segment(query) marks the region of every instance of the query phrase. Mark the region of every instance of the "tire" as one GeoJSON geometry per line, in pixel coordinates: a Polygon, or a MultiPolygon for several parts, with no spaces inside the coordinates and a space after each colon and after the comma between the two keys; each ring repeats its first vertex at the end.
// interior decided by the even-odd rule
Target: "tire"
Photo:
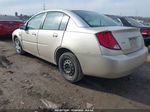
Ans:
{"type": "Polygon", "coordinates": [[[15,38],[14,42],[15,44],[16,51],[17,53],[22,55],[26,53],[25,52],[22,48],[21,44],[18,38],[15,38]]]}
{"type": "Polygon", "coordinates": [[[62,54],[59,59],[59,64],[58,62],[59,69],[63,77],[68,81],[72,83],[74,83],[80,81],[83,77],[82,71],[80,65],[79,61],[78,60],[75,55],[69,52],[65,52],[67,53],[62,54]]]}
{"type": "Polygon", "coordinates": [[[147,42],[145,42],[145,46],[148,47],[149,45],[149,43],[147,42]]]}
{"type": "Polygon", "coordinates": [[[150,41],[148,40],[144,40],[145,46],[148,47],[149,47],[150,43],[150,41]]]}

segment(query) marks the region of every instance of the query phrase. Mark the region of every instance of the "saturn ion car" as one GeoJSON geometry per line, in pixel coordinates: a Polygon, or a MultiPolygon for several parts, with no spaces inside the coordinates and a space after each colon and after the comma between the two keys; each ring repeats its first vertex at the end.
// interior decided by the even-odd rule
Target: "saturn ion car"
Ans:
{"type": "Polygon", "coordinates": [[[105,16],[95,12],[79,10],[49,10],[47,11],[41,12],[35,15],[23,26],[13,32],[13,37],[12,37],[17,53],[22,54],[26,52],[30,53],[45,60],[54,64],[58,65],[60,71],[63,77],[67,80],[73,83],[78,81],[82,79],[83,75],[89,75],[106,78],[117,78],[122,77],[128,75],[145,62],[147,56],[148,50],[144,45],[144,42],[139,29],[135,28],[127,27],[120,26],[111,19],[105,16]]]}

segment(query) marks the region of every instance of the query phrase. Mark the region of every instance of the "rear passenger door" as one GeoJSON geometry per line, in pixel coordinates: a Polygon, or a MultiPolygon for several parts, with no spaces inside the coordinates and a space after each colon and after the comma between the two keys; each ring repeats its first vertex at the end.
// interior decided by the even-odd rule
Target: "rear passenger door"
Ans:
{"type": "Polygon", "coordinates": [[[54,57],[55,51],[61,44],[63,36],[67,26],[68,20],[69,22],[69,17],[63,13],[61,12],[48,12],[44,22],[43,25],[43,27],[39,30],[38,35],[38,47],[39,53],[41,58],[45,59],[53,63],[55,63],[55,61],[54,57]]]}

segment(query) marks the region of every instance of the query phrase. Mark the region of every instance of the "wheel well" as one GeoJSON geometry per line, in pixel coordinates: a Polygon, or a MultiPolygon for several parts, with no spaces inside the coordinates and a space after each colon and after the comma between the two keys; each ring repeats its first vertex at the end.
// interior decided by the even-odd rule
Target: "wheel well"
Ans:
{"type": "Polygon", "coordinates": [[[19,38],[15,35],[13,39],[14,42],[16,38],[19,38]]]}
{"type": "Polygon", "coordinates": [[[70,52],[74,54],[73,52],[68,49],[64,48],[60,48],[56,53],[55,60],[56,60],[56,64],[58,64],[59,59],[62,54],[68,52],[70,52]]]}

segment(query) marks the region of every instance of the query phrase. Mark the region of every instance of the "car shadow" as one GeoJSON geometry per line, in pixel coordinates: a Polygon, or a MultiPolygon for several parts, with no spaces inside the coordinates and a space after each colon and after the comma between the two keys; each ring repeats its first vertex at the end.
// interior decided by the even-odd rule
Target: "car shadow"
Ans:
{"type": "Polygon", "coordinates": [[[0,36],[0,41],[11,42],[12,40],[12,36],[10,35],[6,36],[0,36]]]}
{"type": "MultiPolygon", "coordinates": [[[[76,83],[76,85],[81,87],[86,88],[93,90],[97,90],[95,91],[110,93],[121,96],[128,99],[145,104],[150,106],[150,70],[150,62],[146,62],[146,63],[135,71],[135,72],[128,76],[122,78],[116,79],[107,79],[95,77],[89,76],[85,76],[80,82],[76,83]]],[[[41,61],[44,65],[48,65],[52,67],[50,68],[56,69],[58,70],[57,66],[48,62],[44,60],[27,53],[23,56],[31,57],[29,58],[34,58],[41,63],[41,61]]]]}
{"type": "Polygon", "coordinates": [[[58,66],[54,64],[40,58],[33,55],[29,53],[26,53],[21,56],[29,57],[33,59],[34,59],[40,63],[45,64],[43,65],[48,65],[56,69],[59,69],[56,67],[58,66]]]}
{"type": "Polygon", "coordinates": [[[134,101],[142,103],[148,105],[150,105],[150,68],[150,63],[146,63],[142,66],[131,75],[127,76],[123,78],[117,79],[108,79],[93,77],[89,76],[85,76],[83,80],[80,81],[77,85],[82,87],[94,90],[101,92],[111,93],[117,95],[121,96],[134,101]]]}

